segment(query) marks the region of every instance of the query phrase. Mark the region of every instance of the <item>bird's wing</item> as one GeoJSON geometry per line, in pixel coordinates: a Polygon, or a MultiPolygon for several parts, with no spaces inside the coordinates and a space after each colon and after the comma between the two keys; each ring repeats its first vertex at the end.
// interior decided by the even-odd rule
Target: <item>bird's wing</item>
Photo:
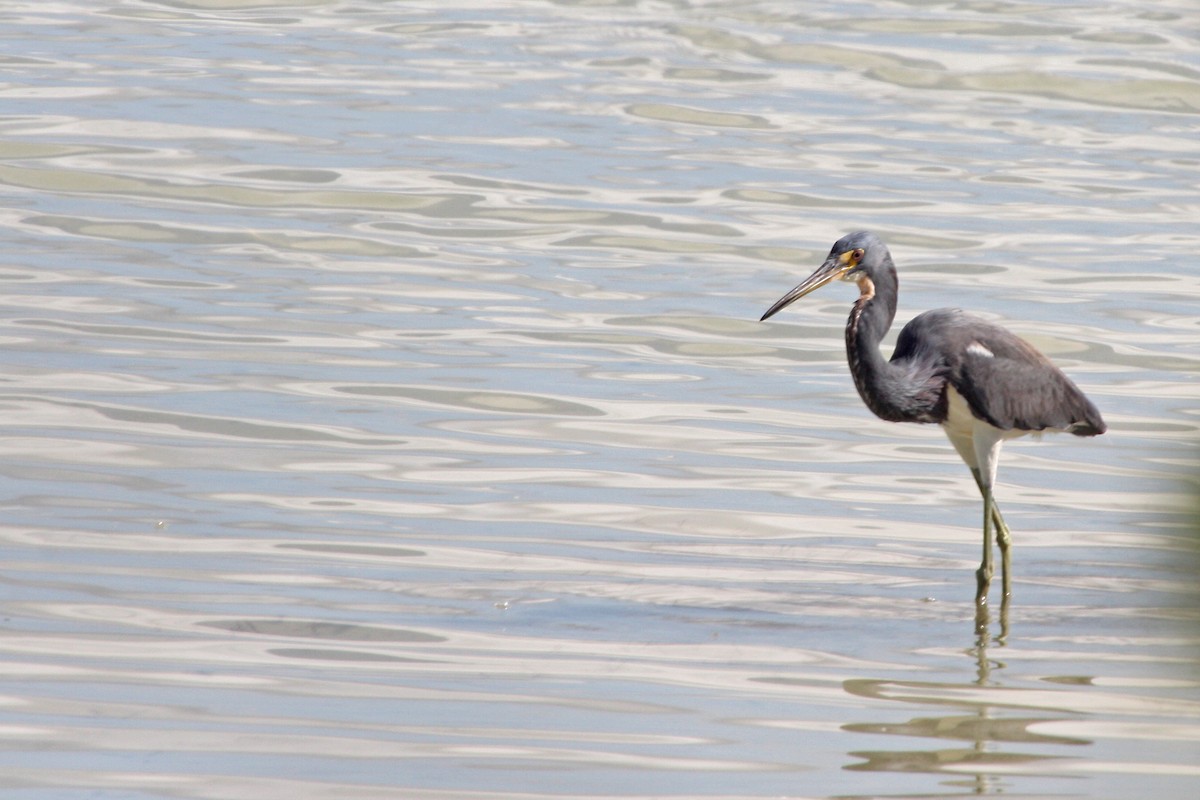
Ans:
{"type": "Polygon", "coordinates": [[[946,379],[964,396],[975,415],[1002,430],[1042,431],[1046,430],[1069,431],[1078,435],[1096,435],[1105,431],[1106,427],[1097,409],[1069,378],[1045,356],[1031,345],[1007,330],[984,320],[963,315],[960,343],[948,361],[949,371],[946,379]]]}
{"type": "Polygon", "coordinates": [[[934,368],[939,377],[954,387],[967,401],[975,416],[1002,430],[1040,431],[1047,430],[1069,431],[1081,435],[1096,435],[1105,431],[1106,427],[1098,411],[1069,378],[1034,347],[1006,329],[979,317],[954,309],[935,309],[915,317],[900,333],[892,362],[934,368]]]}

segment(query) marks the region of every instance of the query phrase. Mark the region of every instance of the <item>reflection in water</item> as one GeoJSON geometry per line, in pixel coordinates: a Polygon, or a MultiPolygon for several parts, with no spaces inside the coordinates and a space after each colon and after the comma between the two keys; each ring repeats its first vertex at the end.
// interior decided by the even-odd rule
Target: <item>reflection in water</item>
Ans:
{"type": "MultiPolygon", "coordinates": [[[[1052,757],[1036,753],[1004,752],[993,746],[999,742],[1029,742],[1033,744],[1061,744],[1086,745],[1087,741],[1030,732],[1032,724],[1055,721],[1050,717],[993,717],[992,712],[1008,705],[992,701],[993,694],[975,699],[939,700],[934,697],[965,693],[958,690],[967,686],[858,679],[845,681],[846,692],[874,699],[894,699],[895,689],[902,693],[904,702],[926,704],[948,703],[959,707],[960,713],[946,716],[912,718],[905,723],[850,723],[843,727],[847,732],[911,736],[928,739],[967,742],[970,746],[927,751],[853,751],[850,756],[864,759],[863,763],[846,765],[847,770],[918,772],[964,772],[975,775],[970,787],[976,794],[1001,794],[1006,786],[990,773],[994,766],[1032,765],[1052,757]],[[926,690],[931,696],[917,698],[926,690]]],[[[1001,635],[992,643],[989,605],[985,603],[976,605],[976,643],[970,652],[976,662],[976,678],[972,685],[981,688],[997,687],[993,672],[1005,666],[988,651],[1002,645],[1008,634],[1008,595],[1001,603],[1000,617],[1001,635]]]]}
{"type": "MultiPolygon", "coordinates": [[[[846,766],[849,771],[920,772],[974,776],[967,785],[977,794],[1010,794],[1015,776],[1083,776],[1090,772],[1200,776],[1200,770],[1164,764],[1107,763],[1097,754],[1094,767],[1085,766],[1077,752],[1046,753],[1062,747],[1099,746],[1099,737],[1122,737],[1127,746],[1145,734],[1159,746],[1177,736],[1189,742],[1200,742],[1200,724],[1191,724],[1174,731],[1170,725],[1142,728],[1135,723],[1096,724],[1095,715],[1120,708],[1120,713],[1141,716],[1152,712],[1160,700],[1150,695],[1103,696],[1079,692],[1067,695],[1032,689],[1004,686],[996,681],[998,671],[1007,665],[996,657],[995,648],[1005,646],[1001,641],[991,642],[985,620],[975,646],[969,653],[976,665],[976,680],[966,684],[852,678],[843,685],[848,693],[877,700],[896,701],[927,707],[952,706],[957,710],[951,715],[914,717],[903,722],[851,723],[842,726],[848,732],[960,741],[970,746],[924,750],[859,750],[849,753],[864,761],[846,766]],[[1012,713],[1031,710],[1044,712],[1034,715],[1012,713]],[[1023,753],[1012,745],[1026,745],[1023,753]]],[[[1044,682],[1085,687],[1095,685],[1095,679],[1079,676],[1046,676],[1044,682]]],[[[1184,703],[1177,708],[1192,719],[1200,719],[1200,704],[1184,703]]],[[[1131,685],[1154,688],[1156,681],[1134,681],[1131,685]]]]}
{"type": "Polygon", "coordinates": [[[929,750],[890,750],[856,751],[849,754],[865,761],[845,767],[853,771],[956,773],[975,776],[968,785],[976,794],[1004,794],[1007,784],[993,772],[995,767],[1018,768],[1025,774],[1037,774],[1039,763],[1059,757],[1037,752],[1015,752],[1005,745],[1024,743],[1035,745],[1088,745],[1090,740],[1073,737],[1050,735],[1031,730],[1032,726],[1071,720],[1075,717],[1049,716],[1023,717],[1005,715],[1010,709],[1022,707],[1020,694],[1007,695],[997,682],[995,673],[1006,665],[995,658],[995,648],[1002,648],[1008,633],[1008,597],[1004,597],[1000,613],[1000,636],[992,642],[988,605],[976,606],[976,644],[968,653],[976,662],[976,677],[971,685],[939,684],[856,679],[845,682],[846,691],[857,696],[930,705],[954,705],[960,712],[943,716],[913,718],[903,723],[851,723],[844,726],[845,731],[963,742],[970,746],[929,750]],[[973,695],[970,686],[989,691],[973,695]]]}

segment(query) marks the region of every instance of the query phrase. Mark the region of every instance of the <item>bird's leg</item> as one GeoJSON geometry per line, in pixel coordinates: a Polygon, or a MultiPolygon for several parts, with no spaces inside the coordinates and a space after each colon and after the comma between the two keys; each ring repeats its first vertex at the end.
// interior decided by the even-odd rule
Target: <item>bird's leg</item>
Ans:
{"type": "MultiPolygon", "coordinates": [[[[990,490],[980,482],[980,487],[983,498],[983,545],[981,565],[976,573],[977,579],[977,589],[976,602],[979,607],[986,604],[988,591],[993,573],[992,528],[994,504],[992,499],[990,490]]],[[[977,473],[976,469],[971,472],[977,473]]]]}
{"type": "MultiPolygon", "coordinates": [[[[985,546],[989,551],[986,523],[987,507],[989,498],[991,509],[990,517],[995,529],[996,541],[1001,553],[1002,583],[1003,597],[1006,599],[1011,596],[1010,555],[1011,533],[992,495],[990,488],[983,483],[979,470],[971,468],[971,472],[985,501],[985,546]]],[[[990,551],[985,560],[990,563],[990,551]]]]}
{"type": "Polygon", "coordinates": [[[1003,602],[1007,603],[1008,599],[1011,595],[1011,585],[1010,570],[1011,560],[1010,555],[1011,533],[999,512],[998,507],[992,499],[993,518],[996,525],[996,539],[1001,555],[1003,602]]]}

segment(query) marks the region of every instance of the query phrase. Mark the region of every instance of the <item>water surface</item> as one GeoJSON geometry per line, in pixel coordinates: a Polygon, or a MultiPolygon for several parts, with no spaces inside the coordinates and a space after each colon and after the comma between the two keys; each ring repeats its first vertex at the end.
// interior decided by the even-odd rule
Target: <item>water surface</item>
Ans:
{"type": "Polygon", "coordinates": [[[0,88],[0,338],[3,742],[0,781],[12,798],[179,798],[958,797],[1192,798],[1200,781],[1200,707],[1193,483],[1197,467],[1200,52],[1191,2],[1015,3],[371,3],[197,2],[17,3],[0,10],[5,72],[0,88]],[[901,322],[926,308],[960,304],[1010,326],[1053,357],[1103,409],[1110,433],[1007,445],[998,496],[1016,536],[1014,602],[976,627],[973,571],[979,559],[979,498],[939,430],[878,422],[857,400],[840,340],[853,288],[831,286],[763,325],[759,314],[817,264],[836,237],[862,227],[884,236],[901,266],[901,322]]]}

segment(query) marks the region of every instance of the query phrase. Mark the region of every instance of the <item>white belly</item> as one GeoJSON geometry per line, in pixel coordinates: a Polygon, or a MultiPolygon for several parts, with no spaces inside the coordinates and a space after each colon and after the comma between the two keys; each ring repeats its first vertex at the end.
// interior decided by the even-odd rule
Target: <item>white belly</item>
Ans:
{"type": "Polygon", "coordinates": [[[1003,431],[976,417],[972,412],[965,398],[950,385],[946,390],[948,403],[947,416],[941,426],[960,456],[973,471],[980,471],[990,487],[994,481],[996,464],[1002,442],[1029,433],[1018,429],[1003,431]]]}

